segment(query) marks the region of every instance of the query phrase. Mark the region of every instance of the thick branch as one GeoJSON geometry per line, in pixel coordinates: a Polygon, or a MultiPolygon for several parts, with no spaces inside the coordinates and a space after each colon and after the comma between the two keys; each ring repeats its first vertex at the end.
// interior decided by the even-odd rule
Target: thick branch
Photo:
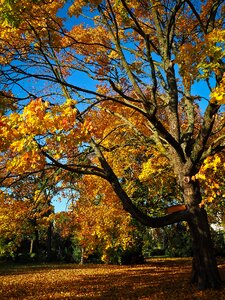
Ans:
{"type": "Polygon", "coordinates": [[[170,214],[162,217],[151,217],[147,215],[140,210],[134,205],[129,197],[123,189],[120,184],[117,177],[114,174],[110,167],[108,165],[107,169],[108,173],[108,179],[107,179],[110,183],[114,191],[117,195],[121,201],[123,205],[123,208],[134,218],[142,224],[150,227],[157,228],[176,223],[182,221],[188,220],[189,216],[189,212],[188,210],[170,214]]]}
{"type": "Polygon", "coordinates": [[[194,6],[191,1],[187,0],[186,1],[186,2],[189,6],[196,18],[199,23],[200,26],[202,30],[205,34],[207,33],[206,29],[202,21],[200,16],[194,6]]]}
{"type": "Polygon", "coordinates": [[[103,178],[106,179],[106,174],[105,176],[104,170],[95,166],[87,165],[72,165],[64,164],[60,162],[55,159],[45,151],[42,148],[41,150],[41,146],[39,145],[41,153],[48,159],[53,163],[53,165],[61,169],[68,171],[72,173],[82,174],[95,175],[103,178]]]}

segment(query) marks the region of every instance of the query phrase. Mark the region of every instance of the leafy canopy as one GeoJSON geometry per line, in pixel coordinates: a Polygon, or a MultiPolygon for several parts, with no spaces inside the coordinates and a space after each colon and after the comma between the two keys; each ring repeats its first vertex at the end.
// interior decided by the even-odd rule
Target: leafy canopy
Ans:
{"type": "MultiPolygon", "coordinates": [[[[7,185],[27,174],[52,169],[63,171],[58,179],[64,183],[71,178],[69,174],[95,175],[107,180],[122,202],[124,208],[136,218],[146,224],[157,226],[168,224],[178,219],[167,219],[157,222],[151,218],[151,205],[173,204],[175,199],[190,206],[197,205],[202,201],[201,196],[196,200],[195,190],[199,180],[203,180],[208,160],[216,167],[218,154],[223,156],[224,144],[224,113],[222,105],[225,101],[224,92],[224,42],[223,1],[87,1],[8,1],[1,1],[0,8],[2,15],[0,26],[1,100],[3,98],[0,121],[0,128],[2,181],[7,185]],[[200,88],[203,82],[207,88],[206,92],[200,88]],[[142,192],[142,201],[135,191],[142,192]],[[197,94],[193,91],[197,84],[198,89],[197,94]]],[[[73,185],[78,178],[72,180],[73,185]]]]}

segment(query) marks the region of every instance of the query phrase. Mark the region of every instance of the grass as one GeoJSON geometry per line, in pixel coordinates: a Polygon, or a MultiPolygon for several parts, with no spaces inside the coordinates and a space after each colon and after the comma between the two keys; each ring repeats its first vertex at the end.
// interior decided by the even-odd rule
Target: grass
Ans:
{"type": "MultiPolygon", "coordinates": [[[[101,265],[92,265],[88,264],[82,266],[74,264],[54,264],[32,265],[1,265],[0,270],[0,300],[8,299],[33,299],[31,300],[40,299],[107,299],[144,299],[171,300],[180,299],[184,300],[189,299],[213,299],[220,300],[225,299],[225,287],[216,291],[211,290],[203,291],[199,291],[189,284],[189,280],[191,269],[191,259],[169,259],[158,258],[149,260],[146,264],[129,266],[101,265]]],[[[218,263],[222,279],[225,279],[225,260],[218,263]]]]}

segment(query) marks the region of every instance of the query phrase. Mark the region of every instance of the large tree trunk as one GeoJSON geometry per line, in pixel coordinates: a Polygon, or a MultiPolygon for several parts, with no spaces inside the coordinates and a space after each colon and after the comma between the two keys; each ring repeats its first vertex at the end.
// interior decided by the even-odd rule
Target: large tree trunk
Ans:
{"type": "Polygon", "coordinates": [[[194,207],[190,209],[190,216],[189,225],[193,243],[193,253],[192,274],[191,283],[197,286],[201,290],[208,288],[217,288],[221,285],[221,281],[214,253],[213,244],[211,238],[207,214],[204,208],[194,207]]]}
{"type": "MultiPolygon", "coordinates": [[[[123,189],[118,179],[111,168],[105,160],[103,159],[102,165],[106,170],[109,177],[108,180],[117,195],[122,201],[124,209],[132,215],[132,217],[144,225],[150,227],[157,228],[183,221],[187,221],[189,225],[193,241],[193,265],[192,278],[191,282],[196,285],[201,290],[209,288],[216,288],[221,285],[221,281],[217,266],[216,260],[214,254],[207,215],[204,207],[200,208],[201,198],[200,186],[197,180],[193,181],[190,176],[184,176],[187,172],[182,171],[180,175],[179,173],[182,168],[181,163],[175,161],[173,166],[177,165],[176,169],[177,173],[178,183],[183,191],[184,198],[187,209],[184,210],[183,205],[180,205],[181,210],[168,214],[162,217],[151,217],[145,214],[135,206],[129,197],[123,189]]],[[[191,169],[189,165],[189,171],[191,169]]]]}

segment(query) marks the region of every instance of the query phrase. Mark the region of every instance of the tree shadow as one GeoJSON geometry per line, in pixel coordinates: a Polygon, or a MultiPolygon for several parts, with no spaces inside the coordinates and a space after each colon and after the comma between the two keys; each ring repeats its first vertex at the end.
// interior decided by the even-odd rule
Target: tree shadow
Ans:
{"type": "MultiPolygon", "coordinates": [[[[12,268],[7,272],[1,276],[3,285],[0,281],[0,299],[73,299],[163,299],[200,299],[198,292],[195,288],[190,286],[189,279],[191,268],[191,260],[180,259],[176,260],[151,260],[142,265],[126,266],[86,265],[82,266],[71,264],[61,264],[57,265],[53,264],[33,266],[25,266],[21,268],[12,268]]],[[[225,293],[224,288],[220,294],[210,294],[208,298],[206,293],[203,299],[223,299],[221,295],[225,293]]],[[[222,263],[220,268],[225,276],[225,263],[222,263]]]]}

